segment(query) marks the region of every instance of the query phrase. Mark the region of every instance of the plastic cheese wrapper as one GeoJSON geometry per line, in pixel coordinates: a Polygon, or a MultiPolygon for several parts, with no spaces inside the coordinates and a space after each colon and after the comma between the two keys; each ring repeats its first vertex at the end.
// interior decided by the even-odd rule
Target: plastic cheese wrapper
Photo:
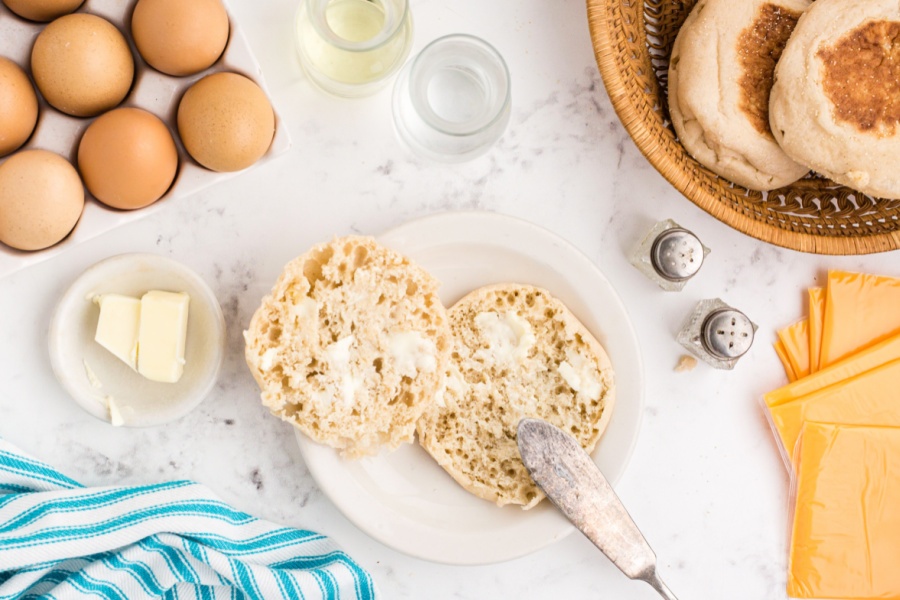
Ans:
{"type": "Polygon", "coordinates": [[[829,271],[827,284],[822,339],[818,367],[824,368],[900,331],[900,278],[889,277],[840,271],[829,271]]]}
{"type": "Polygon", "coordinates": [[[763,399],[769,420],[781,445],[782,455],[788,467],[798,438],[805,422],[812,421],[848,424],[900,426],[900,335],[896,335],[862,351],[847,359],[765,395],[763,399]]]}
{"type": "Polygon", "coordinates": [[[792,521],[787,588],[788,597],[798,599],[871,599],[900,598],[900,456],[900,428],[839,425],[810,422],[804,426],[797,454],[792,487],[793,517],[792,521]]]}

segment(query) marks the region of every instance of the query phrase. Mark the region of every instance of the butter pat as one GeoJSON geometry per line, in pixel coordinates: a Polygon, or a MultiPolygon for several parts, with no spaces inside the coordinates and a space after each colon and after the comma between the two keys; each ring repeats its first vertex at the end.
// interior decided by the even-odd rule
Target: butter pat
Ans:
{"type": "Polygon", "coordinates": [[[93,298],[94,302],[100,306],[100,314],[94,340],[136,371],[137,369],[138,340],[141,316],[141,301],[135,298],[114,294],[104,294],[93,298]]]}
{"type": "Polygon", "coordinates": [[[578,353],[567,351],[567,359],[559,364],[558,372],[572,390],[585,396],[592,400],[598,400],[602,392],[602,386],[599,379],[600,375],[598,370],[593,364],[578,353]]]}
{"type": "Polygon", "coordinates": [[[118,404],[112,396],[107,396],[105,399],[109,414],[110,420],[110,424],[115,427],[120,427],[124,425],[124,419],[122,413],[118,404]]]}
{"type": "Polygon", "coordinates": [[[404,376],[415,377],[418,372],[433,373],[437,367],[436,357],[437,349],[433,341],[426,339],[419,331],[408,331],[392,334],[388,340],[388,347],[391,357],[398,372],[404,376]]]}
{"type": "Polygon", "coordinates": [[[140,324],[138,342],[138,372],[146,378],[154,381],[172,383],[179,381],[183,373],[185,361],[184,357],[190,297],[186,294],[160,291],[150,291],[140,299],[140,324]]]}
{"type": "MultiPolygon", "coordinates": [[[[358,391],[363,390],[365,382],[362,377],[354,374],[351,362],[351,347],[356,341],[355,336],[351,334],[327,346],[324,352],[326,360],[338,379],[337,390],[344,404],[349,407],[354,404],[358,391]]],[[[321,401],[334,400],[326,395],[318,399],[321,401]]]]}
{"type": "Polygon", "coordinates": [[[480,332],[483,339],[487,341],[489,349],[476,351],[476,357],[494,363],[508,363],[522,362],[527,358],[530,350],[535,345],[536,337],[529,322],[513,312],[508,312],[502,315],[494,312],[483,312],[476,315],[474,321],[480,332]]]}

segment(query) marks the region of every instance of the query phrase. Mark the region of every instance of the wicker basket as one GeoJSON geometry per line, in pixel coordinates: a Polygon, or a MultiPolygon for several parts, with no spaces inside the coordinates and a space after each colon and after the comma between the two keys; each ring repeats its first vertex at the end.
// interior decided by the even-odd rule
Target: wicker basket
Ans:
{"type": "Polygon", "coordinates": [[[697,163],[677,141],[669,119],[665,94],[669,54],[677,32],[696,0],[587,0],[589,23],[597,62],[608,93],[620,119],[640,150],[657,170],[685,196],[713,216],[734,228],[758,239],[791,249],[822,254],[863,254],[900,249],[900,201],[874,199],[820,177],[810,176],[790,186],[767,193],[749,191],[720,178],[697,163]]]}

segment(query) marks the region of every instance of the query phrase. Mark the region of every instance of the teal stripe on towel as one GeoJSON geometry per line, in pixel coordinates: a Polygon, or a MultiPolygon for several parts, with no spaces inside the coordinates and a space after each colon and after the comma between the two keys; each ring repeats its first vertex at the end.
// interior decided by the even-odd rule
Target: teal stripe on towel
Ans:
{"type": "Polygon", "coordinates": [[[219,501],[204,487],[185,480],[142,486],[88,489],[41,462],[26,456],[0,437],[0,600],[27,598],[100,598],[104,600],[145,600],[183,596],[212,600],[224,593],[231,598],[319,600],[378,600],[377,590],[370,575],[326,537],[312,531],[282,527],[260,521],[219,501]]]}

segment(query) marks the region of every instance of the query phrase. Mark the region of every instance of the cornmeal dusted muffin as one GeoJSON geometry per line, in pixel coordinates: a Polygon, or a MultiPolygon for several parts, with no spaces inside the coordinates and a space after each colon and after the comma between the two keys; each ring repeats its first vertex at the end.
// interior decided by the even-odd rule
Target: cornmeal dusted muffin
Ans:
{"type": "Polygon", "coordinates": [[[897,158],[900,154],[900,44],[900,4],[891,0],[817,0],[800,20],[778,64],[770,104],[770,120],[773,133],[788,155],[834,181],[878,197],[900,199],[900,171],[897,167],[897,158]]]}
{"type": "Polygon", "coordinates": [[[697,161],[725,179],[754,190],[770,190],[790,184],[804,176],[809,168],[796,162],[781,149],[769,128],[769,97],[776,63],[798,19],[809,4],[808,0],[699,0],[680,30],[673,47],[668,76],[668,103],[673,125],[683,146],[697,161]]]}

